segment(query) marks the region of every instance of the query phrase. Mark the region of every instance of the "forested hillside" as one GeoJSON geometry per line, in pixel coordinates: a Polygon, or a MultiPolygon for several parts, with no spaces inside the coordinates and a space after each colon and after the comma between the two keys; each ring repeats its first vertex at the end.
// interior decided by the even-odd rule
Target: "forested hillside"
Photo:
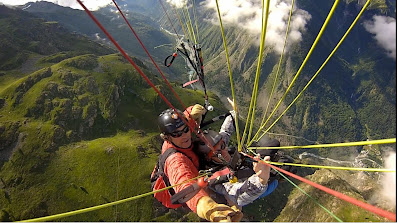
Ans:
{"type": "MultiPolygon", "coordinates": [[[[96,205],[148,192],[150,188],[149,177],[161,149],[161,142],[155,120],[159,113],[168,107],[156,93],[124,58],[113,50],[78,34],[71,34],[56,22],[49,22],[25,12],[0,6],[1,53],[0,122],[0,193],[1,221],[15,221],[50,215],[96,205]]],[[[150,221],[165,214],[153,206],[153,197],[150,196],[131,203],[118,206],[116,210],[109,208],[104,211],[62,219],[68,221],[150,221]]],[[[149,71],[144,63],[133,57],[135,62],[161,91],[176,106],[182,108],[169,89],[157,76],[149,71]]],[[[203,93],[183,89],[172,83],[175,90],[186,104],[203,103],[203,93]]],[[[216,95],[210,93],[210,101],[217,109],[209,117],[226,112],[216,95]]],[[[162,219],[171,219],[165,215],[162,219]]]]}
{"type": "MultiPolygon", "coordinates": [[[[155,117],[168,106],[115,48],[85,12],[47,2],[35,2],[11,9],[0,4],[0,221],[15,221],[51,215],[102,204],[145,193],[150,191],[149,177],[159,154],[161,143],[155,117]]],[[[396,60],[378,44],[375,34],[368,31],[378,17],[396,19],[396,1],[373,0],[341,46],[304,93],[269,132],[268,137],[280,139],[282,145],[302,145],[347,142],[392,138],[396,137],[396,60]]],[[[333,1],[299,0],[295,4],[294,18],[300,25],[294,28],[280,67],[273,95],[270,97],[279,62],[283,36],[267,36],[261,66],[254,133],[259,127],[269,101],[268,116],[289,87],[311,47],[332,6],[333,1]]],[[[163,65],[165,58],[175,52],[178,35],[189,38],[181,27],[175,9],[164,0],[172,25],[157,0],[127,1],[122,7],[133,27],[180,97],[185,105],[204,103],[204,92],[181,87],[188,79],[188,68],[181,54],[169,69],[163,65]]],[[[197,38],[203,51],[205,77],[211,104],[216,108],[206,118],[225,113],[229,109],[224,106],[226,97],[231,97],[230,79],[218,16],[207,0],[193,2],[198,32],[197,38]]],[[[258,61],[259,45],[258,36],[246,22],[255,17],[247,12],[246,17],[233,17],[237,23],[228,23],[227,7],[220,5],[225,21],[225,33],[239,112],[241,133],[248,112],[258,61]]],[[[272,194],[244,207],[245,221],[337,221],[285,180],[272,194]]],[[[323,63],[363,7],[364,1],[345,0],[340,2],[316,47],[296,81],[269,122],[268,126],[287,108],[323,63]]],[[[395,207],[380,195],[383,186],[383,174],[309,168],[298,168],[298,175],[395,213],[395,207]]],[[[331,148],[290,150],[285,152],[293,157],[295,163],[381,168],[386,164],[386,156],[395,150],[395,144],[331,148]]],[[[63,219],[59,221],[199,221],[198,217],[184,209],[170,210],[164,208],[151,196],[127,203],[63,219]]],[[[178,108],[182,108],[114,7],[109,5],[94,12],[100,21],[162,93],[178,108]]],[[[298,181],[292,180],[344,221],[386,221],[386,219],[322,193],[298,181]]],[[[283,32],[288,18],[284,16],[281,21],[269,20],[269,34],[278,23],[283,32]]],[[[277,7],[288,5],[290,1],[277,1],[277,7]]],[[[231,144],[237,142],[234,136],[231,144]]]]}
{"type": "MultiPolygon", "coordinates": [[[[290,109],[280,123],[275,126],[276,132],[301,136],[311,140],[325,143],[394,137],[396,132],[395,119],[395,80],[396,74],[395,60],[387,56],[383,49],[378,46],[372,34],[366,31],[361,22],[356,25],[336,53],[301,97],[290,109]]],[[[283,103],[286,107],[293,100],[323,63],[355,18],[362,8],[354,1],[340,3],[314,51],[293,87],[283,103]]],[[[331,8],[332,2],[326,2],[297,1],[297,7],[310,13],[312,17],[303,34],[300,44],[292,45],[289,51],[284,55],[275,90],[276,92],[271,101],[272,109],[281,97],[301,65],[324,21],[328,12],[331,8]]],[[[258,49],[254,43],[256,40],[247,32],[242,34],[242,28],[226,28],[226,37],[228,44],[232,69],[235,79],[236,95],[240,98],[240,102],[243,107],[249,106],[248,98],[250,97],[257,63],[258,49]]],[[[208,59],[207,72],[212,87],[217,89],[222,95],[230,95],[230,86],[225,56],[218,53],[224,54],[219,29],[211,24],[204,26],[202,22],[203,44],[208,59]]],[[[268,46],[265,50],[259,86],[259,95],[263,96],[258,100],[259,112],[264,112],[266,107],[279,61],[280,55],[274,52],[272,46],[268,46]]],[[[395,16],[392,3],[385,1],[378,1],[371,4],[363,15],[360,21],[368,21],[376,14],[395,16]]],[[[286,108],[282,106],[278,110],[278,115],[286,108]]],[[[297,140],[297,144],[308,142],[297,140]]]]}

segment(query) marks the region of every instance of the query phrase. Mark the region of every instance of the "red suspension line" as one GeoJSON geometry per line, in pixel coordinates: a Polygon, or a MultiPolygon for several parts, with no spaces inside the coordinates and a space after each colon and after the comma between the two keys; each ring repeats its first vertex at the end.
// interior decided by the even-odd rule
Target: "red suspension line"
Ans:
{"type": "MultiPolygon", "coordinates": [[[[176,111],[176,109],[167,99],[155,86],[133,61],[128,55],[115,40],[103,26],[96,18],[87,7],[83,4],[81,0],[76,0],[83,8],[90,17],[98,26],[105,34],[109,39],[116,47],[120,52],[130,63],[147,82],[156,92],[165,102],[168,106],[176,111]]],[[[191,125],[188,121],[177,112],[176,112],[179,118],[181,118],[187,126],[189,126],[190,130],[196,134],[200,139],[206,143],[206,145],[210,147],[213,152],[215,152],[214,148],[204,136],[202,132],[198,133],[195,128],[196,126],[199,130],[199,128],[195,122],[195,127],[191,125]]],[[[192,119],[189,112],[189,118],[192,119]]]]}
{"type": "Polygon", "coordinates": [[[395,222],[396,220],[396,214],[391,212],[389,212],[371,205],[353,198],[341,193],[326,187],[294,174],[282,169],[267,163],[255,157],[254,157],[242,152],[242,154],[251,158],[257,161],[259,161],[270,167],[290,176],[323,191],[343,200],[367,210],[378,215],[386,218],[395,222]]]}
{"type": "MultiPolygon", "coordinates": [[[[139,42],[142,47],[145,51],[163,78],[167,85],[173,93],[184,109],[185,111],[186,109],[186,107],[178,95],[174,90],[165,76],[160,69],[157,64],[151,56],[147,49],[137,34],[128,21],[125,16],[121,9],[119,7],[115,0],[112,0],[118,10],[133,33],[136,38],[139,42]]],[[[190,117],[190,112],[188,112],[189,118],[192,119],[191,115],[190,117]]],[[[194,129],[194,127],[198,127],[199,126],[195,126],[191,128],[194,129]]],[[[208,141],[206,142],[209,144],[210,144],[208,141]]],[[[205,139],[207,138],[202,137],[205,139]]],[[[197,133],[196,133],[197,135],[199,134],[197,133]]]]}
{"type": "Polygon", "coordinates": [[[184,109],[185,110],[186,110],[186,106],[183,103],[180,98],[174,90],[162,72],[150,54],[147,49],[144,45],[139,37],[128,21],[119,7],[115,0],[112,0],[118,10],[133,33],[136,38],[151,60],[154,65],[157,69],[166,83],[167,85],[173,93],[184,109]]]}

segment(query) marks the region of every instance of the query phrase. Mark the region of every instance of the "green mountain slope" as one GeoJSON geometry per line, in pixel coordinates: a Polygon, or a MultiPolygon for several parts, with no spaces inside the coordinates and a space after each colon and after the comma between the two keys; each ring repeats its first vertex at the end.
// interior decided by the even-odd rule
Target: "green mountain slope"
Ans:
{"type": "MultiPolygon", "coordinates": [[[[147,179],[151,172],[148,166],[154,166],[160,145],[159,141],[153,141],[154,135],[143,136],[137,132],[131,131],[127,133],[121,133],[116,136],[81,142],[61,147],[57,152],[52,154],[49,161],[42,160],[46,167],[35,173],[25,167],[20,168],[25,172],[20,175],[14,171],[19,162],[17,158],[13,157],[14,163],[6,164],[1,171],[4,184],[1,190],[3,195],[1,199],[2,211],[8,213],[8,219],[3,217],[1,221],[27,219],[61,213],[93,206],[141,194],[150,190],[150,183],[147,179]],[[13,181],[13,177],[17,177],[17,181],[13,181]]],[[[152,196],[114,207],[66,218],[60,219],[62,221],[111,221],[115,220],[130,221],[150,221],[152,213],[152,196]]],[[[25,153],[23,158],[25,166],[27,161],[33,154],[25,153]]],[[[40,146],[35,149],[40,151],[40,146]]],[[[26,143],[32,142],[26,139],[26,143]]]]}
{"type": "MultiPolygon", "coordinates": [[[[127,8],[122,4],[118,3],[122,9],[129,22],[139,37],[158,64],[162,64],[164,59],[173,52],[173,48],[167,45],[174,42],[173,38],[168,34],[163,31],[159,30],[159,26],[154,19],[144,12],[137,14],[136,12],[148,5],[154,5],[159,7],[159,5],[147,2],[138,2],[127,8]],[[161,45],[165,45],[162,47],[157,47],[161,45]],[[130,13],[131,10],[135,13],[130,13]]],[[[85,35],[108,46],[113,47],[101,30],[97,26],[88,16],[85,11],[72,9],[67,7],[63,7],[52,3],[41,1],[43,2],[28,3],[30,6],[26,11],[47,21],[55,21],[59,23],[69,31],[85,35]]],[[[114,12],[115,7],[106,7],[94,12],[93,13],[119,44],[131,55],[140,58],[141,60],[149,62],[149,58],[121,16],[114,12]]],[[[150,12],[157,16],[158,7],[151,7],[150,12]]]]}
{"type": "MultiPolygon", "coordinates": [[[[348,141],[365,140],[366,125],[371,131],[371,138],[389,138],[395,136],[396,129],[395,122],[395,62],[384,53],[377,45],[371,34],[366,31],[362,25],[357,24],[341,47],[302,96],[272,130],[277,133],[285,133],[304,137],[312,140],[326,143],[348,141]],[[375,108],[381,109],[382,112],[375,113],[375,108]],[[371,90],[376,97],[370,95],[371,90]]],[[[341,2],[323,35],[323,36],[296,82],[276,113],[270,123],[280,114],[302,89],[324,61],[342,36],[361,8],[357,6],[357,2],[341,2]]],[[[254,38],[237,27],[226,27],[226,35],[237,96],[242,107],[241,112],[244,115],[249,104],[257,62],[258,48],[253,47],[254,38]]],[[[299,68],[325,19],[326,14],[332,6],[332,2],[299,1],[298,7],[310,12],[312,17],[303,36],[303,41],[298,45],[294,45],[284,57],[274,95],[270,105],[271,110],[282,96],[299,68]]],[[[231,95],[228,83],[228,73],[221,40],[219,28],[215,29],[212,24],[203,25],[200,30],[204,30],[203,47],[205,54],[209,58],[206,67],[210,87],[216,88],[220,94],[231,95]],[[214,47],[215,44],[221,48],[214,47]],[[220,81],[221,85],[216,84],[220,81]]],[[[266,108],[268,97],[270,93],[280,55],[273,53],[271,47],[266,47],[262,64],[261,78],[259,83],[258,122],[266,108]]],[[[373,2],[360,21],[369,20],[375,14],[393,15],[393,6],[385,1],[373,2]]],[[[284,139],[286,143],[305,144],[305,141],[296,141],[292,138],[284,139]]]]}
{"type": "MultiPolygon", "coordinates": [[[[382,49],[378,47],[371,34],[367,32],[361,24],[357,24],[340,48],[307,91],[275,126],[273,131],[297,135],[319,142],[335,142],[365,140],[368,127],[371,133],[371,138],[387,138],[395,135],[396,127],[387,123],[395,123],[395,64],[393,60],[386,57],[382,49]],[[380,106],[383,110],[382,114],[370,119],[372,112],[380,106]],[[369,95],[371,91],[377,94],[377,99],[369,95]],[[345,130],[343,132],[337,131],[335,127],[345,130]],[[343,114],[340,118],[337,114],[343,114]]],[[[236,91],[242,117],[246,115],[256,70],[258,49],[253,37],[240,28],[226,26],[226,34],[236,91]]],[[[321,65],[360,10],[357,1],[342,1],[337,9],[316,49],[283,103],[270,121],[271,122],[286,108],[321,65]]],[[[221,35],[219,27],[205,20],[209,13],[200,8],[200,0],[196,4],[198,11],[201,44],[204,51],[205,70],[209,87],[222,96],[231,96],[228,73],[221,35]]],[[[312,18],[307,26],[307,31],[303,33],[303,42],[294,46],[285,56],[274,97],[270,105],[271,110],[283,94],[307,53],[325,19],[326,15],[333,3],[302,1],[297,5],[311,14],[312,18]]],[[[171,37],[157,32],[160,26],[156,21],[159,17],[160,5],[149,1],[142,2],[138,1],[125,6],[132,11],[130,21],[146,45],[160,64],[173,50],[167,46],[150,50],[156,46],[173,42],[171,37]],[[147,4],[154,4],[152,8],[145,8],[147,4]]],[[[50,21],[59,21],[71,30],[91,36],[100,32],[92,22],[85,18],[84,12],[65,8],[42,2],[34,4],[27,10],[50,21]],[[69,20],[70,15],[84,22],[69,20]]],[[[261,73],[257,114],[258,123],[265,110],[280,56],[272,52],[272,47],[266,47],[261,73]]],[[[146,58],[132,38],[125,39],[129,31],[124,29],[122,20],[112,20],[113,14],[108,12],[110,7],[100,10],[96,14],[105,25],[120,41],[132,55],[146,58]],[[111,22],[104,19],[109,18],[111,22]]],[[[381,0],[372,2],[360,20],[369,20],[376,14],[395,16],[392,2],[381,0]]],[[[172,68],[165,70],[175,77],[179,77],[186,72],[181,60],[177,59],[172,68]]],[[[161,16],[160,25],[173,31],[166,16],[161,16]]],[[[288,138],[285,143],[301,144],[306,142],[288,138]]],[[[174,19],[175,15],[170,15],[174,19]]]]}
{"type": "MultiPolygon", "coordinates": [[[[326,195],[321,191],[301,182],[300,188],[311,196],[315,200],[340,219],[345,222],[353,221],[354,222],[378,222],[387,221],[387,219],[380,217],[352,204],[346,202],[340,199],[330,195],[326,195]]],[[[301,222],[312,221],[313,218],[320,222],[334,222],[339,221],[334,218],[299,190],[295,188],[289,196],[289,201],[286,206],[280,214],[275,220],[278,222],[301,222]],[[295,210],[306,210],[293,215],[290,214],[295,210]]],[[[355,188],[338,176],[338,174],[327,170],[321,170],[307,178],[310,180],[318,183],[321,185],[334,188],[337,191],[364,202],[364,199],[355,188]]]]}
{"type": "Polygon", "coordinates": [[[0,70],[10,70],[20,66],[21,65],[28,60],[28,54],[33,53],[43,55],[48,55],[64,51],[79,51],[80,53],[87,52],[98,54],[104,54],[112,52],[111,50],[103,47],[98,47],[98,44],[80,36],[72,34],[56,22],[49,22],[31,15],[31,14],[18,10],[18,13],[14,12],[16,10],[9,9],[2,5],[0,8],[0,24],[2,28],[0,32],[3,40],[2,42],[0,54],[0,70]]]}
{"type": "MultiPolygon", "coordinates": [[[[0,191],[1,221],[20,220],[59,213],[104,203],[150,191],[148,179],[160,147],[154,117],[167,106],[123,58],[108,48],[66,30],[82,33],[91,37],[99,31],[83,12],[42,2],[30,6],[31,12],[45,21],[22,11],[15,11],[0,7],[0,27],[5,38],[0,44],[0,191]]],[[[271,131],[303,137],[312,141],[326,143],[395,137],[395,69],[395,62],[385,56],[362,26],[357,25],[341,48],[304,95],[287,113],[271,131]]],[[[324,214],[295,215],[296,210],[319,210],[285,182],[270,196],[255,202],[244,210],[247,221],[334,221],[324,214]]],[[[226,33],[240,111],[244,117],[249,103],[256,68],[258,48],[249,34],[237,27],[228,27],[226,33]]],[[[60,220],[63,221],[199,221],[192,215],[186,215],[183,210],[164,210],[150,197],[110,208],[60,220]]],[[[360,9],[355,1],[343,1],[340,5],[316,51],[279,110],[284,109],[316,71],[360,9]]],[[[221,96],[230,96],[230,85],[219,28],[208,22],[201,22],[199,26],[205,58],[207,84],[221,96]]],[[[300,7],[310,12],[313,17],[300,45],[293,46],[282,65],[281,80],[277,87],[273,104],[281,97],[311,45],[332,3],[313,1],[300,1],[300,7]]],[[[297,173],[319,183],[368,201],[374,191],[377,176],[370,176],[365,183],[366,190],[358,190],[352,181],[356,176],[350,174],[335,176],[326,171],[310,171],[302,169],[297,173]]],[[[135,17],[132,12],[133,25],[151,51],[157,45],[173,42],[159,30],[158,13],[135,17]]],[[[127,49],[130,54],[141,58],[142,53],[134,38],[124,34],[129,32],[121,20],[114,21],[111,13],[104,9],[96,14],[127,49]]],[[[279,56],[266,47],[260,86],[259,114],[265,110],[279,56]]],[[[345,221],[381,221],[385,220],[326,196],[323,203],[345,221]]],[[[368,151],[376,155],[367,157],[381,165],[385,147],[365,148],[352,148],[309,150],[314,154],[346,160],[368,151]]],[[[393,3],[386,1],[375,1],[363,17],[368,20],[375,14],[393,15],[393,3]]],[[[185,104],[203,103],[203,93],[179,88],[177,83],[173,85],[185,104]]],[[[168,98],[173,98],[172,94],[154,72],[149,72],[153,67],[133,58],[168,98]]],[[[283,144],[308,144],[306,140],[284,137],[278,137],[283,144]]],[[[225,111],[217,96],[210,94],[210,100],[217,110],[214,115],[225,111]]],[[[156,58],[163,58],[173,51],[171,47],[153,50],[156,58]]],[[[171,71],[179,75],[184,72],[183,65],[177,63],[171,71]]],[[[316,197],[321,196],[315,190],[304,188],[316,197]]],[[[297,159],[301,150],[291,153],[297,159]]],[[[137,0],[137,11],[149,1],[140,6],[137,0]]]]}
{"type": "MultiPolygon", "coordinates": [[[[0,9],[10,14],[1,23],[6,27],[11,24],[22,33],[20,37],[18,33],[10,33],[11,37],[20,41],[14,45],[16,54],[7,54],[8,61],[14,60],[22,50],[28,59],[2,70],[2,82],[0,94],[0,193],[1,221],[15,221],[56,214],[101,204],[145,193],[150,191],[149,177],[159,154],[161,146],[156,121],[157,114],[168,107],[130,64],[120,54],[107,54],[113,51],[84,37],[69,34],[60,26],[56,24],[56,29],[46,30],[49,24],[24,12],[0,7],[0,9]],[[36,37],[44,47],[38,48],[44,51],[25,50],[31,41],[29,33],[29,22],[33,29],[41,30],[36,37]],[[74,46],[62,45],[64,38],[70,38],[74,46]],[[47,52],[45,42],[54,49],[47,52]],[[12,18],[17,18],[20,22],[13,24],[12,18]],[[39,57],[34,61],[28,61],[33,56],[39,57]],[[25,65],[26,73],[20,71],[25,65]]],[[[156,218],[174,220],[183,217],[183,212],[176,215],[153,206],[153,196],[148,197],[107,209],[64,219],[60,221],[150,221],[156,218]]],[[[148,70],[145,64],[139,60],[132,58],[135,62],[169,100],[178,108],[182,107],[162,80],[148,70]]],[[[204,102],[203,92],[183,89],[177,84],[171,83],[186,105],[204,102]]],[[[217,109],[208,116],[210,117],[226,112],[216,95],[210,93],[210,101],[217,109]]]]}
{"type": "MultiPolygon", "coordinates": [[[[5,99],[5,104],[1,111],[1,138],[6,140],[1,148],[2,154],[9,157],[1,157],[4,164],[1,171],[2,189],[7,196],[1,199],[2,205],[12,220],[32,218],[100,204],[129,196],[137,195],[150,191],[149,177],[160,150],[161,144],[156,136],[157,130],[154,117],[167,106],[136,72],[118,55],[97,56],[91,55],[84,55],[64,60],[48,68],[45,68],[17,81],[3,91],[1,97],[5,99]],[[114,178],[116,172],[124,174],[118,176],[120,190],[114,195],[114,178]],[[114,158],[116,154],[121,165],[116,168],[114,158]],[[81,200],[82,191],[90,195],[81,200]],[[21,202],[27,197],[31,197],[33,201],[21,202]],[[89,139],[85,142],[79,142],[83,139],[89,139]],[[145,132],[153,132],[146,136],[145,132]],[[69,145],[72,141],[78,143],[69,145]]],[[[116,218],[126,221],[149,221],[151,218],[152,196],[132,204],[126,204],[122,215],[116,214],[116,218]],[[128,214],[136,210],[136,214],[128,214]]],[[[83,217],[71,218],[71,221],[91,220],[100,221],[111,221],[113,215],[106,211],[99,214],[94,212],[83,217]]],[[[204,96],[196,92],[178,89],[180,95],[185,94],[182,98],[187,104],[199,103],[204,96]]],[[[169,99],[173,95],[156,81],[157,85],[169,99]]],[[[214,98],[210,99],[220,109],[222,105],[214,98]]]]}

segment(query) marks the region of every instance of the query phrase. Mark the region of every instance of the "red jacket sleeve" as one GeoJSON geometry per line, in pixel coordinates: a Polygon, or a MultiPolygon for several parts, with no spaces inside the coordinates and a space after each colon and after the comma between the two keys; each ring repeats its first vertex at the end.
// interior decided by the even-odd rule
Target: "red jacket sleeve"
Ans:
{"type": "MultiPolygon", "coordinates": [[[[198,171],[190,159],[181,153],[174,153],[166,160],[164,169],[165,173],[168,177],[171,185],[178,184],[198,176],[198,171]]],[[[201,189],[195,196],[186,203],[189,208],[194,212],[197,213],[197,204],[200,198],[204,196],[209,196],[205,191],[201,189]]],[[[184,184],[174,187],[176,193],[196,182],[195,180],[184,184]]]]}

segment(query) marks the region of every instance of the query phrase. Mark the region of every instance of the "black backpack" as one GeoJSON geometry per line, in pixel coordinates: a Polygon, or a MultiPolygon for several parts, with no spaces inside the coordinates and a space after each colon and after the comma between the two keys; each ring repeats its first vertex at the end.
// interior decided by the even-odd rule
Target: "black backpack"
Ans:
{"type": "MultiPolygon", "coordinates": [[[[168,148],[164,153],[160,155],[156,165],[151,175],[151,187],[152,191],[154,191],[167,187],[171,186],[169,179],[164,172],[164,167],[166,159],[171,155],[179,151],[173,148],[168,148]]],[[[175,190],[172,188],[154,194],[154,197],[159,201],[165,206],[168,208],[170,208],[174,209],[182,206],[182,204],[172,204],[171,201],[171,197],[175,194],[175,190]]]]}

